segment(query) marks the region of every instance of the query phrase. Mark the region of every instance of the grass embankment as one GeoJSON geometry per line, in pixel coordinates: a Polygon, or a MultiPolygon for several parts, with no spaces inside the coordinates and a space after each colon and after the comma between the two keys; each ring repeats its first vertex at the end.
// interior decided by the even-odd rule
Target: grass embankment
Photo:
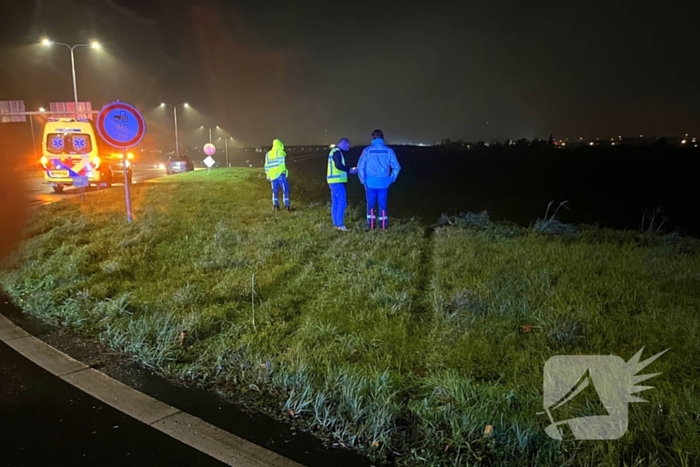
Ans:
{"type": "MultiPolygon", "coordinates": [[[[388,232],[337,232],[331,228],[327,207],[300,200],[299,187],[293,186],[294,213],[271,212],[268,186],[259,170],[231,169],[174,176],[153,184],[133,187],[135,222],[126,225],[121,189],[108,190],[89,196],[83,206],[75,199],[39,208],[23,244],[1,277],[2,286],[24,310],[93,336],[168,374],[233,393],[260,392],[278,413],[292,414],[298,422],[373,454],[411,465],[562,465],[693,465],[700,452],[700,351],[698,342],[700,298],[700,244],[695,240],[587,228],[560,237],[488,222],[484,216],[454,219],[454,225],[430,230],[414,222],[394,223],[388,232]],[[617,441],[554,441],[543,432],[549,421],[542,414],[543,365],[550,356],[572,354],[616,354],[628,361],[643,345],[645,357],[672,348],[643,373],[664,372],[648,382],[654,389],[641,394],[652,403],[630,405],[630,431],[617,441]]],[[[590,405],[573,404],[579,415],[590,413],[590,405]]]]}

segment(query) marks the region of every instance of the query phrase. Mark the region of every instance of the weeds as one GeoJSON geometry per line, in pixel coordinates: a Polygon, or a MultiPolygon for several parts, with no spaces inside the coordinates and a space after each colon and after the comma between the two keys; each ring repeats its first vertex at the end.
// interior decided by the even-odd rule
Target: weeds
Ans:
{"type": "Polygon", "coordinates": [[[642,210],[642,217],[640,225],[640,233],[646,233],[656,234],[660,233],[663,226],[668,219],[665,215],[663,209],[659,207],[650,210],[642,210]],[[661,218],[661,222],[657,221],[660,216],[661,218]]]}
{"type": "Polygon", "coordinates": [[[534,226],[534,231],[547,234],[560,235],[572,234],[576,232],[576,229],[570,225],[562,223],[555,216],[562,207],[569,209],[567,205],[568,201],[560,202],[550,216],[549,213],[550,209],[555,202],[551,200],[547,207],[544,218],[537,220],[534,226]]]}
{"type": "MultiPolygon", "coordinates": [[[[40,208],[28,231],[28,237],[0,275],[1,285],[24,310],[92,335],[157,370],[229,395],[238,392],[278,395],[267,402],[275,413],[378,458],[396,457],[399,465],[642,465],[652,460],[659,465],[691,465],[699,456],[700,368],[687,362],[700,361],[698,344],[700,296],[700,251],[697,240],[652,234],[648,223],[644,234],[582,227],[573,235],[539,235],[535,233],[572,234],[574,230],[554,218],[565,203],[549,204],[544,218],[528,230],[492,221],[485,211],[443,219],[430,235],[414,220],[395,222],[387,232],[334,231],[322,202],[301,199],[297,205],[310,207],[291,213],[270,213],[268,187],[258,170],[224,169],[207,174],[187,173],[133,188],[134,224],[123,221],[123,201],[118,190],[106,190],[88,198],[84,206],[71,200],[40,208]],[[542,410],[542,364],[557,354],[615,354],[628,359],[644,345],[651,352],[674,348],[655,364],[661,373],[647,397],[653,404],[630,408],[630,430],[624,442],[561,444],[543,434],[547,421],[535,415],[542,410]]],[[[363,226],[362,212],[354,211],[357,226],[363,226]]]]}

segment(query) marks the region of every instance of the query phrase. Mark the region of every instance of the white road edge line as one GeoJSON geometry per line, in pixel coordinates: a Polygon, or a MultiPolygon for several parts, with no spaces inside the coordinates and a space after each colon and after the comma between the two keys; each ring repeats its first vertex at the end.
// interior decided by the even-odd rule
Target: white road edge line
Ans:
{"type": "Polygon", "coordinates": [[[198,418],[140,392],[72,358],[31,335],[0,314],[0,340],[28,359],[66,382],[139,421],[160,431],[228,465],[238,467],[300,467],[302,465],[214,426],[198,418]]]}

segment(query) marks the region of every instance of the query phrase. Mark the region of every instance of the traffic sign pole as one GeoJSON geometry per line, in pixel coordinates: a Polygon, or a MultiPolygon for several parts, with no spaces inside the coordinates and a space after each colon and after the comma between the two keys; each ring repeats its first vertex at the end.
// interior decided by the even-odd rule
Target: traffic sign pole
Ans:
{"type": "Polygon", "coordinates": [[[89,186],[89,178],[86,176],[81,176],[76,174],[75,176],[70,176],[73,180],[73,186],[80,189],[79,190],[81,197],[81,202],[84,202],[84,188],[89,186]]]}
{"type": "Polygon", "coordinates": [[[127,158],[127,154],[126,149],[122,149],[122,157],[123,171],[124,177],[125,197],[126,201],[127,221],[129,224],[132,220],[132,214],[130,196],[130,186],[128,178],[127,158]]]}
{"type": "Polygon", "coordinates": [[[130,188],[127,163],[128,161],[126,150],[135,146],[143,139],[146,128],[145,121],[139,111],[134,107],[126,103],[116,101],[106,105],[101,109],[97,119],[97,128],[100,135],[108,144],[122,150],[122,167],[124,175],[125,196],[126,202],[127,220],[130,224],[132,220],[132,213],[130,195],[130,188]]]}

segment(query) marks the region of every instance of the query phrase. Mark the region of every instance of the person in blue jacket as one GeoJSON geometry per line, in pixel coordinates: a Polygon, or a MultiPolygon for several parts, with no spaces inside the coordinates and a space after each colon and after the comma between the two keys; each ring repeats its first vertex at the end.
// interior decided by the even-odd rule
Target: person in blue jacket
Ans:
{"type": "Polygon", "coordinates": [[[344,224],[344,215],[347,204],[347,200],[345,186],[348,180],[348,174],[356,174],[358,169],[347,167],[345,160],[345,154],[350,148],[350,141],[346,138],[341,138],[336,146],[329,152],[327,164],[327,180],[331,193],[331,215],[334,226],[337,230],[348,231],[344,224]]]}
{"type": "Polygon", "coordinates": [[[389,186],[396,181],[401,168],[393,150],[385,144],[383,132],[378,129],[373,131],[371,145],[364,149],[357,164],[358,177],[365,188],[367,205],[367,226],[370,231],[376,226],[385,230],[388,226],[387,198],[389,186]],[[375,206],[378,202],[379,209],[375,212],[375,206]]]}

